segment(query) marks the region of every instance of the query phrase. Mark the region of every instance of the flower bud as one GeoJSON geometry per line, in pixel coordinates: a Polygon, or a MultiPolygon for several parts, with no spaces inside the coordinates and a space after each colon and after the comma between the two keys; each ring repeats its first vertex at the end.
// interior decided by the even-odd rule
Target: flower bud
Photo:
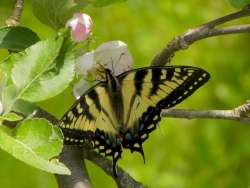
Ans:
{"type": "Polygon", "coordinates": [[[66,26],[71,28],[71,35],[74,42],[82,42],[87,39],[90,33],[91,33],[92,27],[92,21],[90,16],[86,14],[82,13],[75,13],[73,17],[67,22],[66,26]]]}

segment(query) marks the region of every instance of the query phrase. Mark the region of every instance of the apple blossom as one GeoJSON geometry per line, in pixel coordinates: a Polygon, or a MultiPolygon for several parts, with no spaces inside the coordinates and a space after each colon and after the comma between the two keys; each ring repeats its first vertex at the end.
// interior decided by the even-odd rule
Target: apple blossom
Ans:
{"type": "Polygon", "coordinates": [[[92,21],[90,16],[84,13],[75,13],[73,17],[67,22],[66,26],[71,28],[71,35],[74,42],[82,42],[86,40],[90,34],[92,30],[92,21]]]}
{"type": "MultiPolygon", "coordinates": [[[[76,59],[76,72],[78,75],[82,75],[83,78],[74,86],[74,95],[77,99],[78,98],[84,93],[89,86],[88,86],[87,82],[82,81],[86,79],[87,75],[92,72],[96,67],[96,65],[101,65],[109,69],[116,75],[118,75],[128,70],[132,69],[132,57],[128,49],[126,44],[120,41],[111,41],[102,44],[96,48],[96,49],[81,56],[76,59]]],[[[98,80],[98,77],[94,77],[94,78],[98,80]]]]}

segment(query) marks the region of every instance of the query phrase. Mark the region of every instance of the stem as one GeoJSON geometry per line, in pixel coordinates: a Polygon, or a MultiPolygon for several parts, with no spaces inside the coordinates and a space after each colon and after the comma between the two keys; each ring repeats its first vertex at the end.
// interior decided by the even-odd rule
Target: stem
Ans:
{"type": "Polygon", "coordinates": [[[89,174],[88,176],[87,170],[85,166],[84,159],[82,153],[82,149],[81,147],[65,145],[63,151],[60,155],[59,160],[65,164],[71,171],[71,175],[56,175],[57,181],[60,188],[92,188],[91,183],[89,179],[89,174]]]}
{"type": "Polygon", "coordinates": [[[24,0],[16,0],[14,7],[14,8],[11,15],[6,21],[6,25],[9,26],[15,26],[19,25],[20,19],[22,14],[23,8],[24,0]]]}
{"type": "Polygon", "coordinates": [[[249,116],[246,114],[250,112],[250,101],[247,101],[246,103],[242,105],[231,110],[202,110],[182,109],[167,109],[163,110],[161,116],[164,117],[182,118],[189,119],[199,118],[210,119],[220,119],[238,121],[250,124],[250,116],[249,116]]]}

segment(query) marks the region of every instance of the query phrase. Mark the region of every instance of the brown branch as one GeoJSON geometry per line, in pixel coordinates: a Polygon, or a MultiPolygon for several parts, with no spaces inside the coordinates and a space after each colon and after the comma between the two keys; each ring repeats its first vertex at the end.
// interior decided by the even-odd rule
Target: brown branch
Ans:
{"type": "MultiPolygon", "coordinates": [[[[84,158],[82,154],[82,148],[74,146],[67,146],[65,145],[63,150],[59,157],[60,161],[64,163],[71,171],[71,175],[55,175],[57,179],[58,184],[60,188],[89,188],[92,186],[91,185],[87,170],[85,166],[84,158]]],[[[45,118],[55,125],[59,125],[59,120],[47,112],[39,108],[37,108],[32,115],[32,117],[36,117],[45,118]]]]}
{"type": "Polygon", "coordinates": [[[15,26],[19,25],[20,19],[22,14],[23,8],[24,0],[16,0],[14,7],[14,8],[11,15],[6,21],[6,25],[9,26],[15,26]]]}
{"type": "MultiPolygon", "coordinates": [[[[59,156],[60,161],[67,165],[70,169],[72,173],[70,176],[56,175],[59,187],[62,188],[70,188],[75,186],[78,188],[90,188],[90,182],[86,168],[85,169],[84,158],[92,161],[99,166],[109,175],[113,177],[117,184],[119,188],[124,188],[128,187],[135,188],[146,188],[142,184],[133,179],[130,175],[123,170],[117,166],[117,172],[118,176],[116,179],[113,175],[112,162],[98,153],[92,150],[90,146],[86,144],[83,148],[81,148],[74,146],[65,146],[63,151],[59,156]]],[[[31,115],[34,117],[38,117],[45,118],[56,125],[60,122],[56,118],[47,112],[39,108],[31,115]]]]}
{"type": "Polygon", "coordinates": [[[197,118],[210,119],[218,119],[231,120],[238,121],[250,124],[250,116],[246,114],[250,112],[250,101],[247,101],[246,103],[242,105],[231,110],[201,110],[181,109],[167,109],[163,110],[161,116],[164,117],[182,118],[191,119],[197,118]]]}
{"type": "Polygon", "coordinates": [[[87,159],[93,162],[103,169],[108,175],[112,176],[116,183],[119,188],[128,188],[126,187],[133,188],[144,188],[146,187],[139,182],[135,180],[126,172],[119,167],[117,167],[117,173],[118,177],[114,177],[112,167],[112,161],[104,157],[98,153],[92,150],[86,150],[85,155],[87,159]]]}
{"type": "Polygon", "coordinates": [[[71,175],[60,175],[56,174],[57,181],[60,188],[92,188],[91,184],[84,160],[82,153],[82,148],[80,147],[74,146],[64,145],[64,148],[62,152],[59,157],[59,160],[65,164],[71,171],[71,175]]]}
{"type": "Polygon", "coordinates": [[[208,22],[196,28],[188,30],[187,32],[175,38],[167,44],[167,45],[160,53],[155,56],[151,63],[151,65],[156,66],[164,65],[167,63],[169,63],[175,52],[181,50],[186,49],[193,43],[199,40],[206,38],[222,35],[237,33],[245,33],[250,32],[250,26],[249,24],[241,25],[235,25],[233,26],[216,29],[215,27],[230,21],[244,17],[249,16],[250,16],[250,6],[246,6],[245,8],[239,11],[208,22]]]}

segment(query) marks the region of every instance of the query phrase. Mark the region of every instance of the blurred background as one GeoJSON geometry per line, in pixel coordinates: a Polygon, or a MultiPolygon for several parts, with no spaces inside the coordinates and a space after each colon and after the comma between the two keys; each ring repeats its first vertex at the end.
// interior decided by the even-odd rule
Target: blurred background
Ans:
{"type": "MultiPolygon", "coordinates": [[[[139,155],[124,152],[119,163],[132,177],[151,188],[201,188],[250,188],[250,126],[242,123],[218,120],[193,120],[164,118],[160,124],[157,130],[152,133],[144,145],[146,160],[145,166],[139,155]]],[[[97,46],[103,42],[113,40],[121,40],[127,43],[134,60],[134,67],[147,66],[155,55],[174,37],[186,31],[191,28],[223,15],[236,11],[227,0],[216,1],[204,0],[189,0],[185,1],[179,0],[128,0],[128,2],[115,4],[102,8],[87,7],[83,11],[87,13],[92,17],[94,24],[94,39],[93,46],[97,46]]],[[[178,65],[191,65],[204,68],[211,74],[211,80],[178,107],[201,109],[230,109],[244,103],[250,96],[250,34],[237,34],[206,39],[193,44],[187,50],[177,52],[171,64],[178,65]]],[[[0,150],[0,187],[11,188],[56,188],[57,186],[54,176],[31,167],[17,160],[8,154],[0,150]]],[[[21,25],[31,28],[43,39],[54,36],[55,32],[50,28],[40,23],[34,16],[31,9],[31,0],[26,0],[21,25]]],[[[48,101],[39,104],[59,118],[73,102],[69,88],[64,93],[48,101]]],[[[95,188],[103,187],[116,188],[115,182],[93,163],[86,161],[92,181],[95,188]]],[[[0,0],[0,25],[4,26],[4,21],[10,13],[13,5],[13,0],[0,0]]],[[[238,23],[250,23],[250,18],[243,18],[238,23]]],[[[0,59],[8,54],[0,49],[0,59]]]]}

